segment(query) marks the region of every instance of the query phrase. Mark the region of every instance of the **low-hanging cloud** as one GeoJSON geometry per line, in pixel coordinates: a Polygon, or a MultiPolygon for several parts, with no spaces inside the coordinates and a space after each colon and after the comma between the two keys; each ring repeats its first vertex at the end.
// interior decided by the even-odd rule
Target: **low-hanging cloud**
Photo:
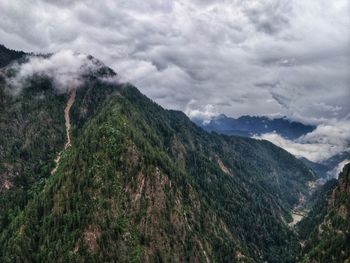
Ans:
{"type": "Polygon", "coordinates": [[[289,140],[284,138],[276,133],[269,133],[259,136],[255,136],[255,138],[268,140],[281,147],[298,157],[304,157],[315,162],[322,162],[335,155],[346,151],[350,151],[350,121],[345,120],[332,125],[328,124],[319,125],[314,131],[303,136],[295,140],[289,140]]]}
{"type": "Polygon", "coordinates": [[[74,52],[71,50],[63,50],[51,55],[28,55],[24,62],[17,62],[9,66],[9,69],[14,70],[15,74],[14,77],[8,79],[9,84],[12,86],[12,91],[16,94],[24,87],[27,80],[33,76],[44,76],[49,78],[53,81],[53,85],[57,92],[62,93],[68,92],[69,90],[78,88],[82,84],[84,75],[86,74],[95,72],[99,69],[104,66],[104,65],[94,58],[83,54],[74,52]]]}
{"type": "Polygon", "coordinates": [[[213,105],[210,104],[201,106],[197,105],[197,103],[195,100],[191,100],[186,107],[185,112],[185,114],[191,118],[192,119],[197,119],[202,120],[203,124],[205,124],[209,122],[212,118],[218,114],[215,110],[213,105]]]}

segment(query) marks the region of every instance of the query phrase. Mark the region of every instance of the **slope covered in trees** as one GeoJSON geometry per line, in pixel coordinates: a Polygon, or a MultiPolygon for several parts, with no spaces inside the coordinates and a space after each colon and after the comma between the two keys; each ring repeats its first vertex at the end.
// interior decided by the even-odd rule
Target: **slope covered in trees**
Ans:
{"type": "Polygon", "coordinates": [[[165,110],[147,98],[132,86],[103,80],[101,76],[115,74],[108,68],[84,76],[84,80],[77,91],[75,101],[71,109],[72,139],[71,146],[62,152],[60,164],[56,172],[50,176],[56,154],[64,148],[65,132],[63,112],[67,98],[67,94],[58,94],[49,78],[33,76],[19,95],[12,96],[4,79],[0,87],[2,101],[1,124],[6,140],[1,141],[1,177],[11,183],[1,194],[0,262],[11,262],[125,262],[295,262],[300,256],[300,247],[295,232],[287,225],[291,220],[290,210],[299,202],[300,197],[309,193],[308,182],[315,179],[315,175],[301,162],[285,151],[266,141],[207,133],[195,125],[181,112],[165,110]],[[7,130],[14,122],[19,124],[7,130]],[[19,172],[13,172],[18,165],[19,172]]]}
{"type": "Polygon", "coordinates": [[[304,241],[305,245],[303,249],[304,257],[302,262],[349,262],[350,258],[350,164],[346,164],[337,182],[332,181],[326,184],[322,189],[322,193],[318,195],[310,213],[308,217],[298,225],[300,236],[304,241]]]}

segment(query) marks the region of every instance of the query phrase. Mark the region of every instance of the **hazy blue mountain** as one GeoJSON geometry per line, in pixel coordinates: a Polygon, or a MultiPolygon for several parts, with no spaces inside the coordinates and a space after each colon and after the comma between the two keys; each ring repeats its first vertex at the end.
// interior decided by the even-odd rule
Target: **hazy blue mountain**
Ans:
{"type": "MultiPolygon", "coordinates": [[[[236,135],[246,137],[251,137],[255,135],[261,135],[267,133],[275,132],[286,139],[293,140],[316,129],[316,126],[308,125],[298,122],[288,120],[286,117],[273,119],[263,116],[250,116],[246,115],[238,118],[227,117],[224,113],[213,118],[208,122],[204,122],[200,119],[191,119],[200,127],[209,132],[214,132],[227,135],[236,135]]],[[[318,174],[321,178],[328,179],[334,177],[338,174],[337,167],[342,161],[350,159],[350,152],[343,152],[333,156],[330,158],[322,162],[313,162],[305,158],[300,158],[307,166],[318,174]]]]}
{"type": "Polygon", "coordinates": [[[305,134],[313,131],[317,127],[310,125],[306,125],[299,122],[290,121],[286,117],[273,119],[263,116],[242,116],[238,118],[227,117],[226,115],[222,114],[211,119],[208,124],[198,119],[193,120],[195,123],[203,128],[207,131],[212,132],[212,131],[216,132],[220,134],[231,135],[237,135],[246,137],[250,137],[254,135],[262,135],[260,134],[275,132],[287,139],[295,139],[305,134]]]}

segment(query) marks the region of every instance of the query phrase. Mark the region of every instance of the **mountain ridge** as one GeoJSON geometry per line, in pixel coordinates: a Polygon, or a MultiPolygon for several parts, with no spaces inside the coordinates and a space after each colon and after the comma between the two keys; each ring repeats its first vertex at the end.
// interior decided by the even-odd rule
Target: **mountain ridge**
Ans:
{"type": "MultiPolygon", "coordinates": [[[[295,262],[301,252],[297,237],[288,224],[292,219],[291,212],[301,197],[309,194],[309,182],[318,179],[303,163],[287,152],[269,142],[233,136],[210,134],[193,124],[184,113],[164,109],[146,97],[132,85],[102,80],[100,74],[84,75],[82,84],[77,88],[75,100],[70,110],[71,132],[71,146],[63,151],[57,171],[51,175],[50,171],[55,167],[54,158],[64,147],[66,136],[64,112],[68,98],[66,93],[57,93],[51,78],[33,76],[27,79],[26,87],[14,97],[6,92],[6,82],[0,82],[0,99],[4,101],[0,127],[6,136],[5,147],[2,151],[1,178],[10,181],[12,185],[0,193],[0,205],[2,212],[0,216],[0,258],[2,262],[25,261],[79,262],[84,261],[103,262],[117,260],[121,262],[200,262],[207,261],[228,262],[295,262]]],[[[108,77],[110,70],[104,70],[108,77]]]]}

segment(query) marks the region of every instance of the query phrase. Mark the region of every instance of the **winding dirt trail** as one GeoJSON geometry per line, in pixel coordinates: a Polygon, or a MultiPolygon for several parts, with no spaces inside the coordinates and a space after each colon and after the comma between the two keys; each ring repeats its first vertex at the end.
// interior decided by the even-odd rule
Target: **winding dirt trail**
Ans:
{"type": "MultiPolygon", "coordinates": [[[[76,91],[77,90],[73,89],[71,91],[70,89],[68,100],[66,106],[64,110],[65,123],[66,131],[66,142],[64,146],[64,150],[71,146],[71,142],[70,131],[71,127],[70,118],[70,110],[75,100],[76,91]]],[[[63,151],[60,151],[55,159],[55,168],[51,171],[51,175],[53,175],[57,170],[58,169],[61,158],[61,155],[63,151]]]]}
{"type": "Polygon", "coordinates": [[[70,129],[71,129],[70,116],[70,110],[75,100],[76,90],[74,89],[70,91],[68,100],[64,111],[65,119],[66,132],[67,140],[64,149],[67,149],[70,145],[71,147],[70,129]]]}

